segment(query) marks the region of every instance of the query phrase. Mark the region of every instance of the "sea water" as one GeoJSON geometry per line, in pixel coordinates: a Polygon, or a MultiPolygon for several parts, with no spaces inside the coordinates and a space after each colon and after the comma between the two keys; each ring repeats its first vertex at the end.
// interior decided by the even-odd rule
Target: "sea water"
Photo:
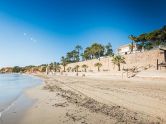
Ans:
{"type": "Polygon", "coordinates": [[[42,81],[38,78],[31,76],[19,74],[0,74],[0,119],[3,112],[4,112],[8,110],[17,100],[21,94],[22,94],[25,89],[35,86],[41,83],[42,81]]]}

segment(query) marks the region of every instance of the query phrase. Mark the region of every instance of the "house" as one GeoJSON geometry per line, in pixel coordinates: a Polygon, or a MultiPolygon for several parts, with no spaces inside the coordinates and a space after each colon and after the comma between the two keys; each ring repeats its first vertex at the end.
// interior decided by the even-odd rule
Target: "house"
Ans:
{"type": "MultiPolygon", "coordinates": [[[[117,52],[119,55],[123,55],[130,54],[131,52],[131,48],[130,44],[128,44],[120,46],[117,50],[117,52]]],[[[137,51],[137,47],[135,43],[133,46],[133,52],[132,53],[135,53],[137,51]]]]}

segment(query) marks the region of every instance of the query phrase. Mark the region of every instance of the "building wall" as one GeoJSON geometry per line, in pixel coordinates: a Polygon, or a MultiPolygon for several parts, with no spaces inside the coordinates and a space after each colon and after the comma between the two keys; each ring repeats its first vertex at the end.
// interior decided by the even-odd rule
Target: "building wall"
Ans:
{"type": "MultiPolygon", "coordinates": [[[[150,50],[152,51],[148,51],[136,53],[124,55],[126,63],[127,64],[123,64],[122,63],[121,68],[133,68],[131,67],[136,66],[138,67],[151,65],[154,68],[152,69],[156,69],[157,58],[159,60],[159,64],[160,63],[165,61],[164,56],[164,51],[156,50],[150,50]]],[[[79,71],[83,71],[84,69],[80,66],[82,66],[84,64],[88,65],[87,71],[91,71],[95,72],[97,71],[97,67],[93,66],[96,64],[94,63],[100,62],[103,66],[101,67],[101,71],[109,71],[116,70],[114,71],[118,70],[117,66],[113,65],[111,60],[113,59],[110,57],[104,57],[99,60],[97,59],[89,60],[81,62],[73,63],[67,65],[66,70],[69,66],[70,67],[74,68],[77,64],[78,65],[81,67],[79,67],[79,71]]]]}
{"type": "Polygon", "coordinates": [[[130,50],[129,46],[125,46],[118,49],[118,54],[123,55],[126,53],[130,52],[130,50]]]}
{"type": "MultiPolygon", "coordinates": [[[[129,44],[122,46],[117,49],[119,55],[121,55],[130,54],[131,52],[131,48],[130,50],[129,44]]],[[[133,44],[133,53],[139,52],[137,49],[137,44],[133,44]]]]}

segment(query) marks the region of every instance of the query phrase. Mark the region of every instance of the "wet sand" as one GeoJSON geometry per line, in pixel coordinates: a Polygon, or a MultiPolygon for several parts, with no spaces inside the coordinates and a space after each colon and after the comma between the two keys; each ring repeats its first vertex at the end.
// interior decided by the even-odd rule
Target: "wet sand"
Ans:
{"type": "Polygon", "coordinates": [[[20,120],[24,117],[24,113],[29,109],[30,109],[32,105],[33,105],[35,101],[27,96],[26,94],[22,94],[11,106],[9,110],[5,111],[2,115],[0,119],[0,124],[18,124],[20,120]]]}

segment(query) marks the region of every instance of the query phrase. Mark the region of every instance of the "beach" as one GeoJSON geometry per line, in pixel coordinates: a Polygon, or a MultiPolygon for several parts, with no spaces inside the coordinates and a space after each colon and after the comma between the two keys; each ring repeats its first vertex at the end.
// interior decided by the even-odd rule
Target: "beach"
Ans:
{"type": "Polygon", "coordinates": [[[0,0],[0,124],[166,124],[166,16],[165,12],[166,0],[0,0]]]}
{"type": "Polygon", "coordinates": [[[28,107],[32,106],[33,102],[33,100],[29,100],[28,96],[24,93],[27,89],[40,85],[42,81],[37,77],[31,76],[33,75],[17,74],[0,74],[0,124],[17,124],[17,122],[22,116],[22,114],[28,107]]]}
{"type": "Polygon", "coordinates": [[[66,76],[57,76],[53,75],[49,76],[43,75],[37,75],[44,79],[44,84],[37,87],[26,90],[26,94],[29,98],[35,102],[30,108],[25,111],[22,117],[23,118],[19,120],[19,124],[50,124],[54,123],[61,124],[78,124],[82,123],[89,124],[113,124],[117,123],[120,124],[127,123],[131,124],[136,123],[142,123],[146,124],[155,123],[166,123],[166,91],[166,85],[164,79],[135,78],[129,79],[110,79],[86,77],[66,76]]]}

